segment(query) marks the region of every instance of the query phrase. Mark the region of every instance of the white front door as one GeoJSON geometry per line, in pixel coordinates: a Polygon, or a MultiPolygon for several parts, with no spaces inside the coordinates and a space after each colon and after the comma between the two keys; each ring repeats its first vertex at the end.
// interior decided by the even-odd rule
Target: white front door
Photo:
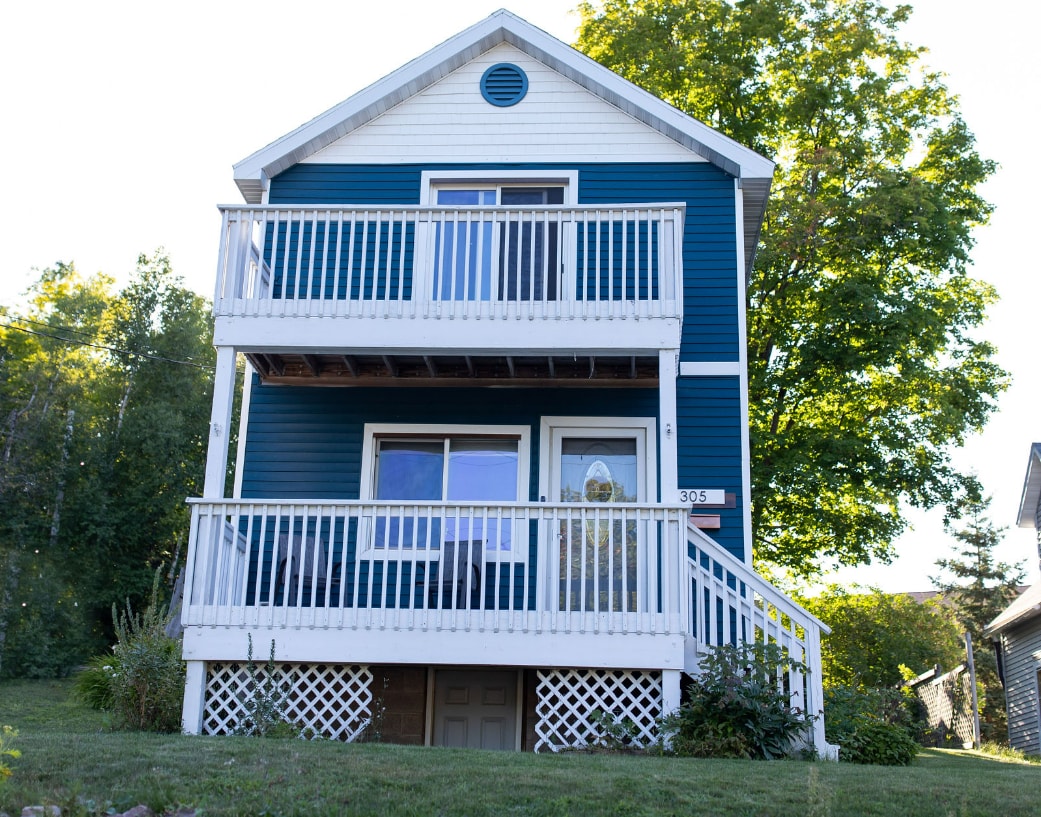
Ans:
{"type": "Polygon", "coordinates": [[[617,422],[601,420],[594,425],[550,425],[550,501],[557,503],[579,503],[587,506],[575,510],[570,519],[560,522],[556,532],[559,542],[557,609],[566,611],[633,612],[639,609],[640,587],[646,582],[645,526],[632,511],[615,507],[600,510],[587,505],[603,504],[610,506],[647,502],[653,477],[653,420],[622,420],[617,422]]]}

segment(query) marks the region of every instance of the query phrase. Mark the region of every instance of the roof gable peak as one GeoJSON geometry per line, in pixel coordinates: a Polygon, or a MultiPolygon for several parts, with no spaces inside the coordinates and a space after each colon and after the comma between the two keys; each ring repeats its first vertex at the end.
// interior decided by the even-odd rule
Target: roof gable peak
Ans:
{"type": "Polygon", "coordinates": [[[773,169],[773,163],[641,89],[552,36],[503,8],[495,12],[234,165],[234,178],[247,202],[260,203],[270,178],[301,161],[427,87],[503,41],[508,43],[739,179],[751,181],[745,188],[746,214],[760,221],[773,169]]]}

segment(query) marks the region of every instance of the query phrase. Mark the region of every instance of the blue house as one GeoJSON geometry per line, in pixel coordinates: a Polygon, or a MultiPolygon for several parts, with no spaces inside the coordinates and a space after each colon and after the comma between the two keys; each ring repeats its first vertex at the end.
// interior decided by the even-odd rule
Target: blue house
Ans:
{"type": "MultiPolygon", "coordinates": [[[[671,107],[510,13],[500,10],[234,166],[245,205],[224,207],[213,326],[218,358],[204,497],[192,500],[192,529],[182,617],[188,674],[183,722],[187,732],[226,733],[246,716],[248,644],[262,666],[271,648],[288,717],[334,739],[352,740],[377,729],[385,741],[541,751],[586,744],[603,714],[632,720],[640,742],[654,739],[655,718],[678,707],[682,680],[713,645],[743,641],[777,642],[812,668],[782,679],[794,700],[810,713],[821,710],[820,623],[757,576],[751,566],[744,298],[774,164],[671,107]],[[228,451],[232,403],[243,389],[237,452],[228,451]],[[244,385],[236,382],[236,358],[248,360],[244,385]],[[234,456],[234,485],[225,486],[229,456],[234,456]]],[[[824,748],[820,721],[813,739],[824,748]]]]}

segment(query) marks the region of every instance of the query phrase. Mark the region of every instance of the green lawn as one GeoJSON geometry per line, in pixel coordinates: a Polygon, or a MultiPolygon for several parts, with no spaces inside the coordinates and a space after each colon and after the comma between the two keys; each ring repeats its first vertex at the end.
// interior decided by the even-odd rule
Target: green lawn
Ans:
{"type": "Polygon", "coordinates": [[[25,804],[55,803],[66,808],[66,814],[99,814],[143,802],[158,810],[189,805],[207,815],[601,815],[726,815],[756,817],[958,816],[1013,817],[1041,814],[1041,767],[967,752],[925,751],[910,768],[861,767],[832,763],[715,761],[573,753],[554,756],[247,738],[170,736],[109,732],[103,716],[70,701],[68,682],[9,682],[0,684],[0,723],[17,727],[22,758],[11,763],[15,774],[0,791],[0,810],[16,816],[25,804]]]}

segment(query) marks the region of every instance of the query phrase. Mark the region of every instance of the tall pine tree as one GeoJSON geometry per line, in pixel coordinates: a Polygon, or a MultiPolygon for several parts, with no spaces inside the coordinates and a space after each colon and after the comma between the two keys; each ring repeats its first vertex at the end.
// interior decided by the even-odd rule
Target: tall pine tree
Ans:
{"type": "Polygon", "coordinates": [[[972,637],[978,685],[982,690],[980,705],[981,715],[981,735],[983,740],[1005,741],[1007,737],[1003,690],[997,671],[996,658],[984,641],[983,630],[1018,594],[1024,575],[1022,563],[1012,564],[997,560],[995,550],[1001,543],[1005,528],[996,528],[987,516],[990,498],[968,500],[964,506],[959,525],[951,525],[951,535],[958,543],[953,556],[936,561],[943,574],[932,581],[954,610],[957,620],[972,637]]]}

